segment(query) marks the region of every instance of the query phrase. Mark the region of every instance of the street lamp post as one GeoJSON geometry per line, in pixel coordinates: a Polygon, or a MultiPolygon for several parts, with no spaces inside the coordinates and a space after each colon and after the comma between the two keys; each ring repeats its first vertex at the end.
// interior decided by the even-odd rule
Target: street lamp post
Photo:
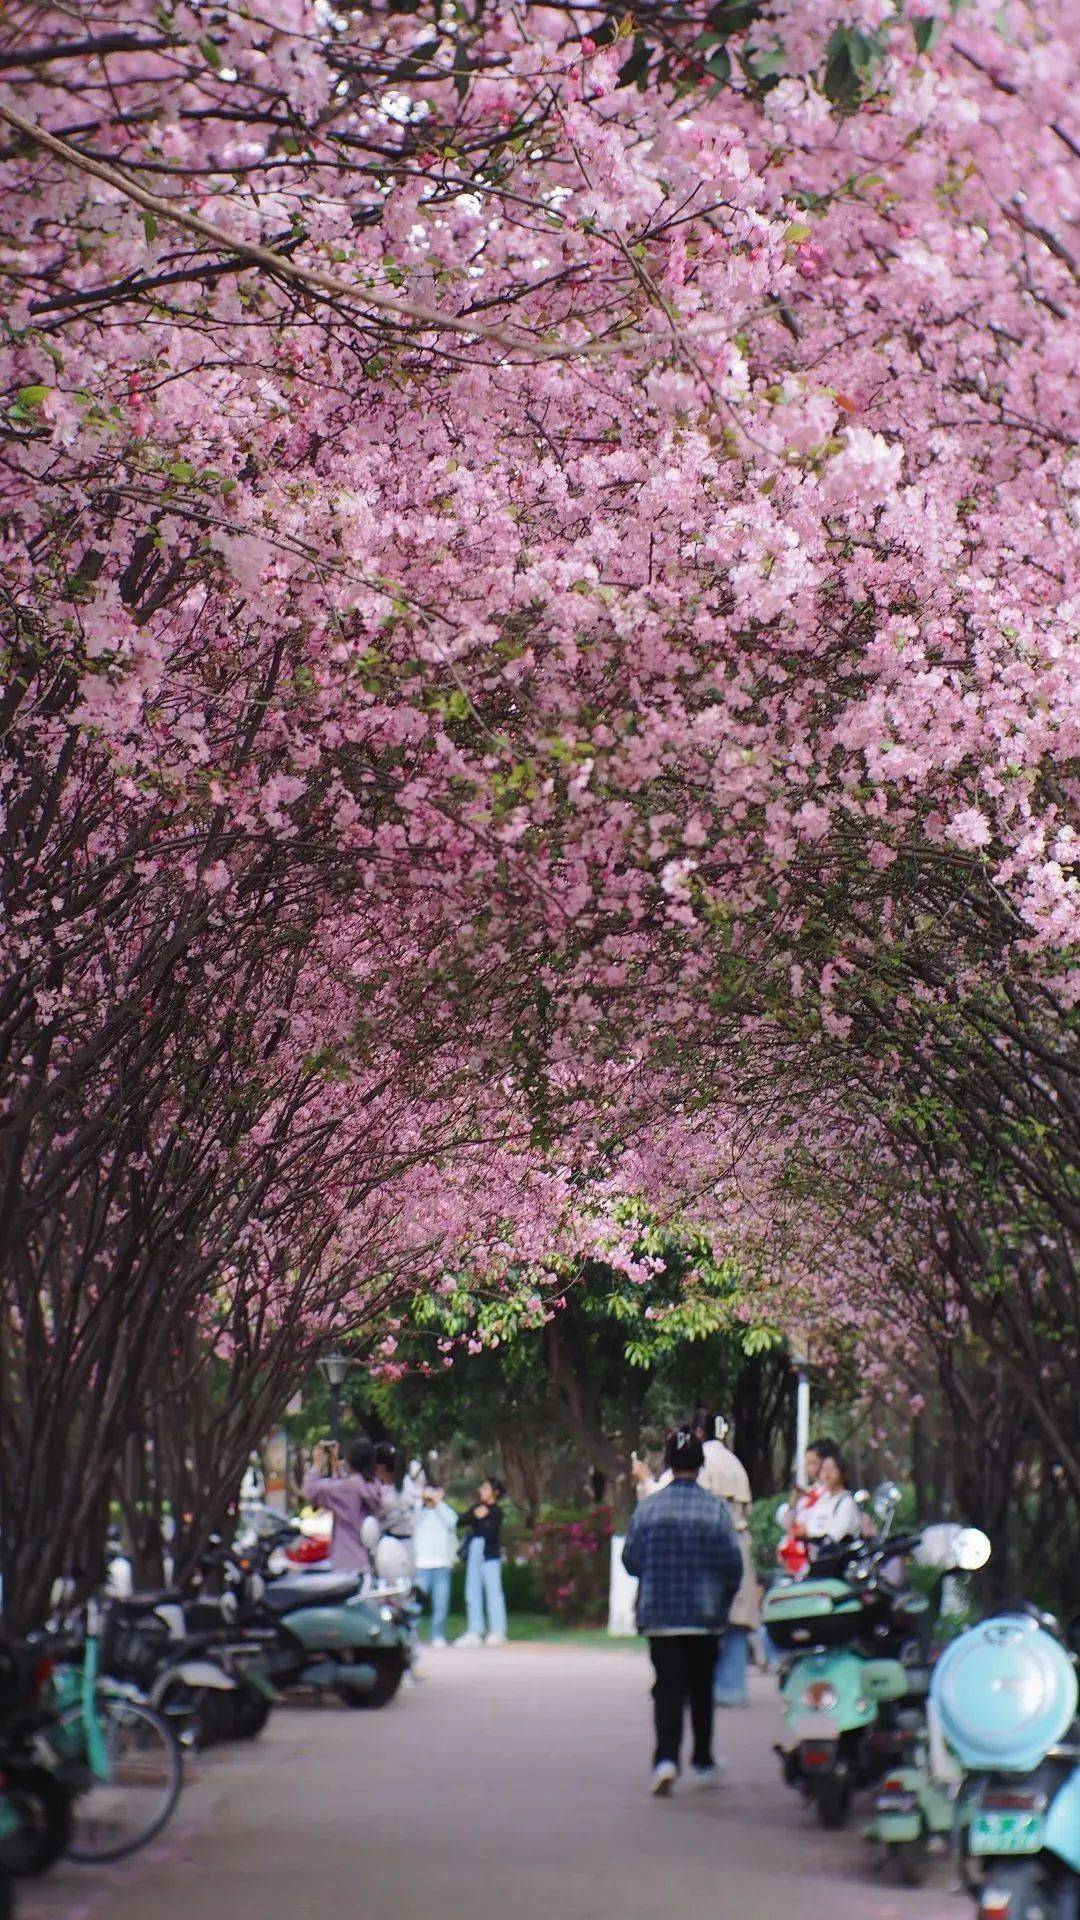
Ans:
{"type": "Polygon", "coordinates": [[[809,1337],[804,1333],[791,1333],[788,1344],[791,1361],[796,1371],[796,1427],[794,1473],[795,1485],[805,1486],[805,1456],[809,1441],[810,1409],[810,1379],[811,1347],[809,1337]]]}
{"type": "Polygon", "coordinates": [[[341,1432],[341,1389],[347,1374],[350,1363],[348,1356],[336,1347],[320,1358],[318,1364],[328,1384],[330,1399],[330,1415],[331,1439],[340,1446],[341,1432]]]}

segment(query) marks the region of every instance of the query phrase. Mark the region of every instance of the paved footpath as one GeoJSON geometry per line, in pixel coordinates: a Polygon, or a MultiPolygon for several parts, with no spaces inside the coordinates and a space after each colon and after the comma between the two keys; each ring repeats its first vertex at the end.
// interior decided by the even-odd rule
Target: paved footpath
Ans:
{"type": "Polygon", "coordinates": [[[210,1756],[188,1787],[171,1829],[148,1854],[107,1874],[68,1867],[23,1892],[18,1920],[433,1920],[672,1920],[672,1915],[714,1920],[820,1920],[968,1920],[970,1910],[943,1867],[931,1888],[911,1893],[887,1883],[856,1833],[825,1834],[780,1781],[772,1749],[777,1717],[773,1684],[756,1678],[751,1709],[718,1715],[719,1741],[732,1756],[729,1783],[717,1793],[679,1791],[667,1802],[653,1802],[645,1792],[649,1738],[648,1665],[638,1648],[582,1649],[541,1645],[424,1655],[424,1681],[380,1714],[331,1706],[281,1709],[258,1744],[210,1756]]]}

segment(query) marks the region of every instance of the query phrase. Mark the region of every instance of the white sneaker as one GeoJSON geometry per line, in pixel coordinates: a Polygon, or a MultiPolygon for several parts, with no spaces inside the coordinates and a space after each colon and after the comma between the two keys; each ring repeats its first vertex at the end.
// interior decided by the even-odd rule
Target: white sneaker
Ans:
{"type": "Polygon", "coordinates": [[[445,1648],[448,1644],[445,1637],[441,1636],[432,1639],[429,1643],[431,1648],[445,1648]]]}
{"type": "Polygon", "coordinates": [[[508,1644],[507,1635],[495,1634],[487,1634],[484,1644],[488,1647],[502,1647],[508,1644]]]}
{"type": "Polygon", "coordinates": [[[453,1645],[459,1648],[473,1648],[481,1646],[483,1643],[480,1635],[470,1632],[466,1632],[457,1638],[453,1645]]]}
{"type": "Polygon", "coordinates": [[[668,1759],[655,1765],[651,1776],[650,1791],[654,1797],[668,1797],[678,1777],[678,1767],[668,1759]]]}
{"type": "Polygon", "coordinates": [[[690,1783],[694,1789],[706,1789],[718,1787],[724,1781],[727,1765],[726,1760],[720,1760],[707,1767],[696,1767],[691,1768],[690,1783]]]}

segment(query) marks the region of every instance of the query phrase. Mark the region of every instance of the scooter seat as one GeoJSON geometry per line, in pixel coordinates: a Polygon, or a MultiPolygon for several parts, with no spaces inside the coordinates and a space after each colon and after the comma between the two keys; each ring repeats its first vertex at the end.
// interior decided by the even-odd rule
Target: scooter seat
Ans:
{"type": "Polygon", "coordinates": [[[167,1604],[175,1605],[184,1602],[185,1596],[181,1589],[164,1589],[146,1590],[133,1593],[113,1603],[117,1616],[137,1616],[153,1612],[157,1608],[167,1604]]]}
{"type": "Polygon", "coordinates": [[[358,1575],[346,1573],[309,1571],[283,1576],[267,1583],[263,1601],[273,1612],[284,1614],[308,1606],[333,1605],[343,1603],[357,1593],[361,1582],[358,1575]]]}

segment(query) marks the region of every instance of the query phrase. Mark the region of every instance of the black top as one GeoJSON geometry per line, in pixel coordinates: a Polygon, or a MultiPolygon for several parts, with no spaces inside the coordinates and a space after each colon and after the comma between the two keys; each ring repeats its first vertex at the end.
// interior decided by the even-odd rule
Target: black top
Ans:
{"type": "Polygon", "coordinates": [[[475,1538],[483,1538],[485,1545],[484,1560],[498,1560],[501,1556],[501,1536],[502,1514],[500,1506],[498,1502],[488,1507],[486,1514],[480,1516],[477,1510],[478,1502],[461,1517],[467,1531],[466,1546],[475,1538]]]}

